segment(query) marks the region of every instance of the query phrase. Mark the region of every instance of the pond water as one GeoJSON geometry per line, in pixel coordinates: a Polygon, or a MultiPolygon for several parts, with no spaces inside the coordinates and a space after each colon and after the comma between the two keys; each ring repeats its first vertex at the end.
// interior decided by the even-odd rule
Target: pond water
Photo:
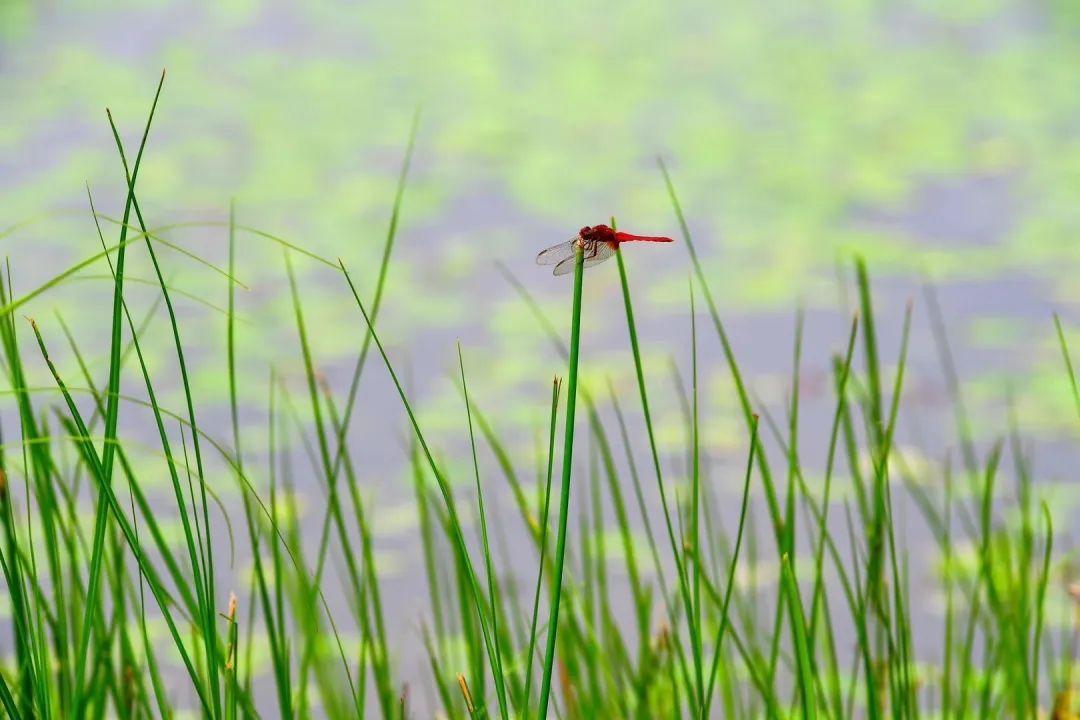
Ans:
{"type": "MultiPolygon", "coordinates": [[[[553,2],[532,8],[425,0],[352,3],[60,1],[46,4],[0,0],[0,228],[45,216],[0,238],[0,253],[9,258],[17,296],[100,249],[84,196],[88,182],[100,212],[121,214],[123,177],[103,108],[110,107],[132,154],[162,66],[169,71],[138,187],[149,225],[206,220],[218,225],[169,229],[164,236],[214,264],[226,264],[228,202],[235,197],[239,221],[283,237],[328,259],[342,257],[370,298],[412,116],[420,110],[419,133],[380,325],[395,360],[408,376],[424,427],[463,471],[464,414],[453,377],[460,338],[475,399],[514,447],[527,453],[546,420],[550,377],[564,368],[533,316],[495,264],[501,263],[533,294],[561,332],[568,326],[570,282],[532,264],[536,252],[612,215],[631,232],[679,234],[655,158],[668,161],[737,354],[762,406],[782,417],[789,379],[796,306],[806,307],[804,447],[821,449],[828,429],[830,353],[841,350],[854,301],[850,260],[859,252],[874,276],[884,356],[895,358],[905,303],[916,301],[902,444],[932,460],[953,446],[949,403],[922,291],[929,281],[937,290],[977,436],[984,443],[1005,431],[1005,392],[1013,393],[1019,423],[1035,444],[1039,481],[1073,481],[1075,420],[1054,336],[1054,311],[1080,348],[1077,273],[1080,269],[1080,93],[1080,17],[1073,3],[975,0],[952,3],[837,0],[810,11],[777,1],[721,9],[714,3],[553,2]]],[[[352,435],[361,477],[373,499],[392,624],[415,637],[402,666],[423,678],[416,617],[426,603],[404,452],[405,419],[383,368],[373,360],[366,373],[352,435]]],[[[279,246],[243,233],[238,251],[241,393],[248,453],[263,452],[269,366],[302,394],[303,376],[279,246]]],[[[673,246],[633,247],[627,259],[668,458],[677,469],[682,415],[670,382],[670,361],[689,373],[688,257],[681,239],[673,246]]],[[[196,300],[225,305],[223,276],[174,252],[162,250],[171,284],[194,297],[178,299],[203,427],[228,438],[223,315],[196,300]]],[[[364,327],[343,281],[324,265],[294,257],[316,361],[336,393],[344,393],[364,327]]],[[[606,264],[587,275],[584,364],[597,389],[609,378],[633,398],[616,269],[606,264]]],[[[59,346],[58,309],[105,373],[108,268],[97,266],[24,306],[59,346]]],[[[738,475],[745,439],[720,350],[704,314],[699,320],[708,455],[718,478],[738,475]]],[[[144,341],[169,407],[181,407],[167,325],[156,323],[144,341]]],[[[155,296],[152,287],[130,286],[129,303],[145,312],[155,296]]],[[[141,248],[128,269],[137,279],[153,277],[141,248]]],[[[124,427],[131,438],[143,432],[133,410],[124,427]]],[[[58,351],[60,370],[75,373],[74,359],[58,351]]],[[[912,551],[931,542],[913,526],[912,551]]],[[[313,518],[322,491],[310,487],[313,518]]],[[[1076,507],[1057,503],[1063,519],[1076,507]]]]}

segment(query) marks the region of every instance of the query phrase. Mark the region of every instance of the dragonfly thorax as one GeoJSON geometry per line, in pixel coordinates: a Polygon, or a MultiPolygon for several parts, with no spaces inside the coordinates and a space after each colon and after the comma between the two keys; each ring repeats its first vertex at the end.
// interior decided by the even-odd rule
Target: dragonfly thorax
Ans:
{"type": "Polygon", "coordinates": [[[584,226],[579,232],[579,236],[582,242],[582,247],[594,246],[599,242],[616,242],[616,234],[614,230],[608,226],[602,224],[595,226],[584,226]]]}

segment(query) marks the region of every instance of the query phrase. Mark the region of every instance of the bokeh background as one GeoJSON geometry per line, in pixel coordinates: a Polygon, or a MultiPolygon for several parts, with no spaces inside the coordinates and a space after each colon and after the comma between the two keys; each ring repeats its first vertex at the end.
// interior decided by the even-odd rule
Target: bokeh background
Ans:
{"type": "MultiPolygon", "coordinates": [[[[1042,453],[1035,473],[1050,486],[1070,478],[1073,415],[1051,317],[1060,312],[1067,330],[1080,322],[1080,5],[1072,0],[833,0],[819,3],[613,2],[498,3],[431,0],[348,2],[0,0],[0,228],[0,254],[10,259],[15,295],[27,292],[100,248],[88,210],[87,182],[102,213],[120,215],[124,179],[104,111],[110,107],[133,153],[161,68],[169,71],[139,183],[139,198],[150,226],[209,221],[163,232],[170,240],[220,266],[226,263],[228,206],[235,199],[238,220],[350,265],[369,298],[412,120],[420,112],[416,146],[380,327],[415,394],[422,418],[451,465],[457,464],[465,417],[453,379],[459,338],[478,402],[521,452],[530,452],[546,420],[550,378],[563,367],[532,314],[495,263],[501,263],[534,295],[559,330],[568,325],[570,282],[533,265],[534,253],[614,214],[624,229],[649,234],[679,234],[655,158],[668,161],[717,302],[759,402],[781,413],[789,382],[796,307],[806,309],[806,413],[820,425],[827,419],[829,355],[844,343],[852,305],[851,258],[858,252],[870,263],[886,356],[894,357],[905,303],[915,305],[908,412],[901,441],[928,463],[949,446],[950,410],[923,294],[927,283],[935,286],[979,438],[1003,433],[1009,394],[1020,424],[1042,453]]],[[[381,564],[398,583],[400,627],[413,628],[422,598],[400,408],[381,367],[370,366],[352,436],[377,514],[381,564]]],[[[238,248],[241,391],[251,456],[265,449],[265,408],[270,365],[302,394],[303,378],[279,246],[245,232],[238,248]]],[[[689,261],[683,242],[626,249],[648,363],[657,384],[664,448],[676,455],[685,438],[671,371],[689,369],[689,261]]],[[[226,285],[220,273],[163,249],[169,281],[191,296],[178,300],[203,420],[210,430],[227,431],[224,315],[226,285]]],[[[294,257],[317,362],[336,392],[343,393],[362,334],[361,321],[344,283],[320,264],[294,257]]],[[[104,375],[110,287],[101,265],[35,299],[24,308],[60,346],[57,310],[95,355],[92,367],[104,375]]],[[[585,367],[596,388],[632,378],[614,266],[604,265],[586,275],[585,367]]],[[[714,465],[740,464],[744,434],[715,337],[702,330],[705,442],[714,465]]],[[[148,329],[148,354],[173,406],[180,406],[167,323],[148,329]]],[[[128,298],[145,313],[157,293],[134,282],[128,298]]],[[[132,254],[132,277],[153,277],[140,249],[132,254]]],[[[76,365],[58,348],[62,370],[76,365]]]]}

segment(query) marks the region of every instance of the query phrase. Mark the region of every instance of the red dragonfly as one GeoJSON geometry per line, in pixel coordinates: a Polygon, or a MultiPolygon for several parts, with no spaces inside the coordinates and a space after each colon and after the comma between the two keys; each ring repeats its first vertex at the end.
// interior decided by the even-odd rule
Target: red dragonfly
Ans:
{"type": "Polygon", "coordinates": [[[637,241],[652,242],[673,242],[672,238],[660,236],[641,236],[613,230],[610,226],[602,225],[582,227],[577,236],[570,240],[546,249],[538,254],[537,263],[541,265],[554,265],[553,274],[557,276],[573,272],[575,263],[575,253],[578,248],[582,250],[584,257],[583,263],[585,267],[597,264],[612,257],[619,249],[620,243],[637,241]]]}

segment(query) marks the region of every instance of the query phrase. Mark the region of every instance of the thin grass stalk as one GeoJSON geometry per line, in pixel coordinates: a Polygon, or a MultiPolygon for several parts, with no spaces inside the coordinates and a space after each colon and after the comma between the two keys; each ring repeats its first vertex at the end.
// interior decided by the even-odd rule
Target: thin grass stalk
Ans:
{"type": "MultiPolygon", "coordinates": [[[[67,603],[59,552],[59,500],[55,488],[59,485],[54,462],[48,453],[51,440],[46,418],[36,420],[28,397],[23,393],[18,404],[22,447],[26,504],[26,542],[17,563],[22,566],[29,559],[29,575],[35,587],[42,584],[32,523],[31,501],[36,500],[38,520],[46,545],[46,555],[53,596],[50,603],[41,591],[30,593],[30,605],[33,611],[27,619],[32,654],[36,657],[36,672],[32,673],[34,689],[39,711],[48,714],[53,712],[53,700],[56,695],[60,712],[70,712],[70,665],[67,618],[64,612],[51,613],[49,605],[64,608],[67,603]],[[52,630],[54,664],[50,658],[49,645],[46,634],[46,623],[52,630]]],[[[17,337],[11,324],[9,357],[13,359],[11,376],[19,388],[25,391],[25,379],[19,354],[17,337]]],[[[7,264],[8,284],[12,284],[10,264],[7,264]]]]}
{"type": "Polygon", "coordinates": [[[564,424],[564,438],[562,462],[562,475],[559,522],[556,539],[556,549],[552,597],[547,628],[548,632],[537,718],[547,718],[552,674],[555,661],[555,653],[565,560],[574,438],[574,425],[577,394],[584,253],[579,246],[575,251],[575,274],[573,296],[566,414],[564,424]]]}
{"type": "MultiPolygon", "coordinates": [[[[721,344],[743,413],[745,423],[748,429],[753,423],[754,411],[728,336],[720,317],[708,283],[697,254],[696,248],[669,172],[662,158],[658,158],[658,165],[665,182],[665,186],[684,239],[702,293],[706,301],[714,327],[721,344]]],[[[775,536],[782,552],[793,550],[783,546],[781,514],[771,477],[771,471],[767,460],[762,453],[759,469],[761,473],[775,536]]]]}
{"type": "MultiPolygon", "coordinates": [[[[380,262],[371,314],[373,326],[376,321],[380,310],[385,284],[398,227],[402,203],[419,123],[419,111],[414,116],[402,165],[400,171],[389,225],[380,262]]],[[[362,347],[352,374],[341,425],[336,437],[337,450],[327,478],[331,488],[336,488],[337,478],[344,460],[346,445],[346,436],[351,422],[360,381],[370,348],[371,336],[369,331],[364,337],[362,347]]],[[[329,504],[322,525],[319,560],[316,572],[316,585],[322,576],[323,565],[333,514],[329,504]]],[[[300,681],[304,685],[311,657],[307,653],[301,666],[300,681]]],[[[380,697],[384,700],[384,713],[390,713],[388,692],[383,692],[380,697]]]]}
{"type": "MultiPolygon", "coordinates": [[[[392,717],[395,712],[393,670],[390,663],[390,656],[373,544],[372,533],[367,511],[359,493],[359,483],[350,453],[346,449],[343,459],[346,483],[361,539],[360,547],[364,580],[356,607],[356,614],[362,626],[363,641],[367,640],[380,699],[385,696],[384,711],[386,717],[392,717]]],[[[335,434],[341,430],[341,420],[329,386],[323,380],[321,384],[330,422],[330,428],[335,434]]],[[[363,675],[358,673],[357,685],[361,696],[358,700],[358,707],[363,709],[362,697],[366,689],[363,675]]]]}
{"type": "MultiPolygon", "coordinates": [[[[159,715],[164,720],[172,717],[172,713],[169,707],[163,680],[155,655],[154,648],[150,640],[147,624],[145,593],[146,575],[140,568],[138,573],[139,623],[147,667],[150,674],[155,701],[159,715]]],[[[132,527],[137,544],[141,544],[139,537],[139,529],[135,507],[134,494],[129,491],[129,499],[132,516],[132,527]]],[[[129,489],[134,483],[129,482],[129,489]]]]}
{"type": "MultiPolygon", "coordinates": [[[[399,172],[391,214],[379,266],[371,310],[372,325],[376,323],[381,307],[387,277],[400,219],[400,214],[419,127],[420,113],[418,108],[413,117],[405,152],[399,172]]],[[[361,378],[371,344],[371,332],[365,334],[362,346],[351,379],[341,424],[341,430],[337,438],[338,451],[333,466],[335,473],[340,471],[347,431],[350,425],[361,378]]]]}
{"type": "Polygon", "coordinates": [[[380,341],[351,276],[339,258],[339,267],[346,281],[387,370],[390,375],[430,469],[436,480],[446,506],[446,525],[455,545],[456,558],[462,567],[464,586],[469,590],[489,660],[493,661],[495,653],[482,598],[483,593],[478,584],[476,573],[469,556],[455,502],[449,485],[439,468],[414,413],[395,370],[380,341]]]}
{"type": "Polygon", "coordinates": [[[796,680],[802,712],[800,716],[807,720],[815,720],[817,716],[817,704],[813,695],[814,671],[809,651],[805,622],[799,590],[789,556],[785,555],[781,557],[781,579],[782,589],[789,597],[787,604],[791,614],[791,626],[797,661],[797,676],[796,680]]]}
{"type": "MultiPolygon", "coordinates": [[[[415,497],[417,506],[424,557],[425,572],[429,591],[429,600],[434,621],[435,639],[440,640],[446,637],[447,633],[443,612],[443,600],[440,590],[439,576],[436,567],[436,550],[434,540],[434,529],[429,505],[430,501],[425,485],[424,471],[420,463],[418,443],[411,437],[409,451],[415,497]]],[[[436,647],[432,641],[431,648],[436,647]]],[[[430,640],[430,636],[424,639],[430,640]]]]}
{"type": "Polygon", "coordinates": [[[796,317],[791,380],[791,395],[789,409],[787,452],[788,465],[784,525],[786,535],[785,546],[790,547],[789,558],[793,564],[796,556],[795,540],[797,516],[795,510],[795,504],[797,492],[796,479],[800,471],[798,432],[801,386],[801,369],[804,322],[804,311],[800,304],[796,317]]]}
{"type": "MultiPolygon", "coordinates": [[[[695,299],[692,275],[688,280],[691,318],[692,401],[691,442],[691,532],[692,566],[694,570],[691,601],[688,614],[692,619],[691,627],[698,629],[692,635],[694,658],[703,658],[701,589],[701,579],[705,569],[700,527],[701,511],[701,480],[698,369],[698,346],[695,299]]],[[[706,703],[705,696],[705,680],[702,666],[704,661],[699,659],[694,662],[697,694],[697,706],[703,709],[706,703]]]]}
{"type": "MultiPolygon", "coordinates": [[[[122,302],[122,308],[131,336],[131,345],[135,352],[144,381],[150,406],[153,411],[161,445],[167,463],[188,550],[191,567],[194,572],[192,583],[195,587],[196,604],[191,609],[196,616],[203,620],[209,603],[202,575],[197,571],[205,556],[205,543],[199,525],[198,515],[194,511],[194,504],[190,509],[185,500],[176,470],[176,463],[164,424],[163,417],[142,351],[138,333],[126,302],[122,302]]],[[[138,485],[126,461],[122,450],[118,449],[118,457],[128,476],[130,489],[134,495],[138,485]]],[[[190,489],[190,470],[187,465],[185,448],[184,467],[189,469],[189,493],[190,489]]],[[[188,583],[181,582],[180,589],[186,588],[188,583]]],[[[216,617],[211,605],[210,618],[216,617]]],[[[88,190],[88,196],[93,209],[93,200],[88,190]]],[[[98,226],[99,238],[104,243],[103,237],[98,226]]],[[[186,595],[191,596],[191,589],[187,587],[186,595]]],[[[157,523],[151,521],[151,527],[156,528],[157,523]]],[[[110,261],[110,270],[116,273],[110,261]]],[[[148,520],[153,514],[147,513],[148,520]]]]}
{"type": "MultiPolygon", "coordinates": [[[[153,513],[146,495],[136,480],[135,473],[122,447],[117,447],[117,458],[128,484],[129,490],[147,523],[156,549],[165,565],[169,575],[174,581],[181,605],[188,614],[197,614],[197,605],[189,583],[157,523],[153,521],[153,513]]],[[[57,318],[79,367],[87,388],[94,401],[95,413],[104,418],[106,408],[104,394],[98,390],[88,367],[71,331],[59,314],[57,318]]],[[[141,326],[129,325],[129,331],[133,340],[128,349],[134,350],[136,341],[145,331],[152,316],[151,312],[141,326]]],[[[157,572],[152,566],[143,571],[148,577],[149,582],[160,582],[157,572]]],[[[166,451],[166,460],[172,472],[176,471],[167,446],[163,445],[166,451]]],[[[151,309],[159,307],[156,302],[151,309]]],[[[187,516],[181,514],[182,522],[187,516]]],[[[151,407],[153,403],[147,403],[147,407],[151,407]]],[[[74,509],[72,497],[72,514],[74,509]]],[[[159,408],[159,412],[166,413],[159,408]]]]}
{"type": "Polygon", "coordinates": [[[492,630],[495,652],[494,662],[492,670],[504,720],[508,719],[508,700],[505,687],[502,644],[499,637],[498,614],[496,604],[499,596],[496,592],[495,573],[492,561],[492,552],[489,539],[487,522],[474,433],[462,352],[460,342],[457,345],[460,370],[469,434],[482,538],[482,545],[488,582],[488,590],[492,630]]]}
{"type": "MultiPolygon", "coordinates": [[[[25,552],[20,536],[5,458],[0,458],[0,480],[3,484],[0,496],[2,502],[6,555],[0,553],[12,607],[12,631],[14,636],[15,660],[20,671],[15,683],[22,715],[35,717],[35,700],[39,695],[42,682],[39,678],[45,670],[41,663],[36,623],[30,608],[35,605],[33,585],[37,580],[32,573],[28,576],[23,559],[25,552]]],[[[0,317],[0,330],[5,352],[10,383],[17,395],[24,474],[29,467],[25,457],[28,445],[37,455],[41,444],[36,431],[37,423],[26,386],[13,317],[0,317]],[[28,436],[28,427],[33,434],[28,436]]],[[[0,301],[6,300],[11,283],[10,264],[6,283],[0,274],[0,301]]],[[[26,492],[28,517],[31,494],[26,492]]]]}
{"type": "MultiPolygon", "coordinates": [[[[419,123],[419,111],[414,116],[404,157],[400,172],[389,224],[380,262],[371,316],[373,324],[377,321],[399,222],[400,212],[419,123]]],[[[360,380],[369,350],[371,340],[370,333],[366,333],[351,379],[340,429],[336,437],[336,450],[333,462],[328,467],[327,481],[331,488],[330,495],[336,497],[337,478],[344,460],[347,433],[351,423],[360,380]]],[[[317,587],[321,581],[331,525],[335,520],[333,507],[328,503],[322,526],[319,545],[319,554],[313,587],[317,587]]],[[[302,696],[306,694],[307,676],[312,660],[310,652],[306,651],[300,665],[299,680],[302,696]]],[[[391,694],[385,683],[380,683],[384,715],[389,716],[392,699],[391,694]]],[[[310,254],[298,247],[266,234],[270,238],[283,243],[285,248],[310,254]]],[[[314,257],[335,267],[337,264],[314,257]]],[[[250,231],[259,232],[253,228],[245,228],[250,231]]]]}
{"type": "Polygon", "coordinates": [[[708,718],[726,632],[730,622],[730,606],[736,583],[736,571],[744,534],[749,507],[750,487],[757,443],[758,422],[756,418],[752,428],[742,495],[737,531],[726,580],[725,593],[719,616],[720,623],[714,643],[713,654],[708,675],[708,684],[700,717],[708,718]]]}
{"type": "MultiPolygon", "coordinates": [[[[688,623],[692,646],[697,648],[700,642],[698,627],[693,618],[693,597],[690,589],[685,561],[671,521],[672,514],[668,502],[648,399],[629,287],[622,252],[616,253],[632,355],[654,471],[667,533],[679,581],[680,596],[684,605],[688,610],[688,623]]],[[[704,684],[695,682],[702,677],[701,656],[698,652],[693,658],[694,670],[694,698],[698,700],[697,708],[703,707],[704,684]]]]}
{"type": "MultiPolygon", "coordinates": [[[[521,706],[528,709],[531,698],[531,691],[533,676],[532,670],[535,657],[540,596],[543,588],[543,576],[547,558],[547,546],[551,492],[555,453],[555,448],[558,414],[558,405],[561,382],[556,376],[553,381],[546,470],[543,499],[539,526],[540,546],[537,577],[532,608],[525,674],[526,681],[521,706]]],[[[527,710],[524,717],[528,717],[527,710]]]]}
{"type": "MultiPolygon", "coordinates": [[[[400,171],[389,225],[380,262],[371,315],[373,325],[378,316],[399,221],[401,207],[419,123],[419,111],[414,115],[404,159],[400,171]]],[[[370,348],[371,336],[370,332],[365,335],[362,347],[353,371],[340,428],[336,437],[336,451],[333,462],[327,467],[328,472],[327,481],[331,487],[330,497],[336,497],[337,477],[341,470],[346,448],[346,436],[351,423],[360,381],[370,348]]],[[[317,587],[322,578],[323,566],[331,525],[334,520],[334,509],[329,504],[322,525],[319,556],[313,587],[317,587]]],[[[380,694],[384,715],[389,716],[392,700],[391,693],[384,679],[380,683],[380,694]]],[[[302,694],[306,693],[306,678],[312,660],[309,652],[305,652],[300,668],[299,681],[302,688],[302,694]]],[[[301,249],[286,243],[288,249],[301,249]]],[[[377,663],[377,667],[382,667],[384,663],[377,663]]]]}
{"type": "MultiPolygon", "coordinates": [[[[242,493],[242,505],[247,528],[254,568],[253,589],[257,594],[264,617],[278,703],[278,710],[282,718],[292,718],[292,710],[289,695],[289,666],[284,654],[284,639],[279,633],[263,564],[263,556],[257,523],[248,493],[242,493]]],[[[235,300],[236,282],[228,281],[226,344],[230,411],[234,450],[237,467],[242,474],[244,465],[239,418],[239,406],[237,398],[238,376],[236,369],[235,334],[236,319],[235,300]]],[[[236,213],[235,202],[231,200],[229,208],[228,247],[228,275],[235,277],[236,255],[236,213]]],[[[275,575],[275,582],[281,585],[281,578],[275,575]]]]}
{"type": "MultiPolygon", "coordinates": [[[[360,573],[347,535],[337,492],[337,476],[333,473],[327,432],[324,422],[317,379],[308,339],[296,280],[290,255],[286,252],[284,259],[290,289],[295,319],[302,355],[318,445],[318,459],[329,486],[328,509],[333,513],[340,540],[342,552],[347,565],[352,592],[359,597],[361,588],[360,573]]],[[[342,661],[354,706],[358,703],[358,695],[352,672],[347,659],[343,657],[342,661]]],[[[392,690],[385,685],[381,687],[380,698],[384,715],[389,717],[393,703],[392,690]]],[[[314,645],[308,641],[300,675],[300,692],[302,696],[306,693],[306,676],[303,670],[304,663],[310,663],[314,645]]],[[[321,591],[320,574],[317,569],[313,586],[321,591]]],[[[326,546],[320,546],[320,561],[325,558],[326,546]]]]}

